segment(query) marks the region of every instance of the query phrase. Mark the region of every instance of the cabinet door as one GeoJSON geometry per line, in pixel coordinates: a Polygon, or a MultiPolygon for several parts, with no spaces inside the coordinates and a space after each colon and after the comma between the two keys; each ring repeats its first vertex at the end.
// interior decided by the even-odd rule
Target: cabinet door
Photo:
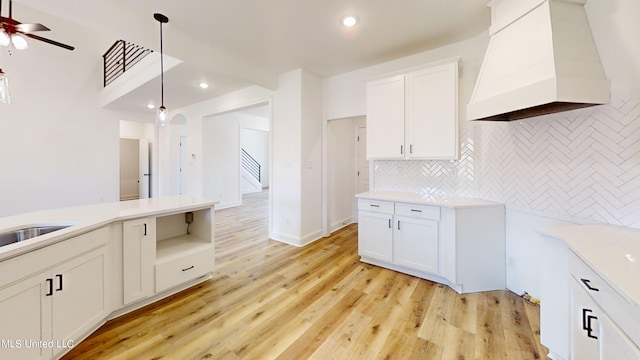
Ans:
{"type": "Polygon", "coordinates": [[[51,298],[52,304],[52,338],[54,342],[54,355],[64,351],[71,345],[103,320],[107,314],[105,294],[106,259],[105,248],[102,247],[84,255],[75,258],[53,269],[51,276],[54,286],[54,292],[51,298]]]}
{"type": "Polygon", "coordinates": [[[48,271],[47,273],[34,276],[0,290],[0,359],[14,359],[18,360],[25,359],[49,359],[51,355],[51,349],[31,344],[47,342],[51,339],[51,296],[46,296],[49,292],[48,271]]]}
{"type": "Polygon", "coordinates": [[[601,337],[600,328],[601,315],[598,307],[592,299],[588,296],[575,279],[571,278],[570,283],[570,337],[571,341],[570,350],[572,360],[584,360],[599,359],[599,342],[601,337]]]}
{"type": "Polygon", "coordinates": [[[413,269],[435,274],[439,274],[439,234],[437,221],[400,216],[396,216],[394,226],[394,255],[393,262],[398,265],[404,266],[413,269]]]}
{"type": "Polygon", "coordinates": [[[419,70],[406,75],[406,145],[408,149],[407,158],[433,159],[458,159],[458,144],[457,121],[458,103],[457,98],[458,86],[457,62],[455,62],[419,70]]]}
{"type": "Polygon", "coordinates": [[[358,252],[360,256],[372,259],[391,263],[393,258],[393,232],[391,227],[392,215],[388,214],[360,211],[358,221],[358,252]]]}
{"type": "Polygon", "coordinates": [[[616,326],[608,316],[602,314],[600,321],[601,327],[600,356],[600,360],[640,360],[640,349],[628,339],[628,337],[616,326]]]}
{"type": "Polygon", "coordinates": [[[125,305],[137,300],[151,296],[154,292],[154,267],[156,255],[156,251],[155,218],[145,218],[123,222],[123,293],[125,305]]]}
{"type": "Polygon", "coordinates": [[[405,87],[404,76],[401,75],[369,82],[367,85],[367,106],[366,129],[367,141],[366,146],[368,159],[403,159],[405,150],[404,144],[405,98],[405,87]]]}

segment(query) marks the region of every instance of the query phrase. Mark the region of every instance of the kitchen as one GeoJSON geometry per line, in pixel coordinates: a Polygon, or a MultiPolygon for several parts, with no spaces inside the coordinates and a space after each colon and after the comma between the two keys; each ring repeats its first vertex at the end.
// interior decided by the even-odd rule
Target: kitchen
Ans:
{"type": "MultiPolygon", "coordinates": [[[[419,192],[427,185],[433,191],[506,203],[506,287],[519,295],[527,292],[540,299],[542,291],[539,270],[545,257],[537,229],[576,223],[607,223],[635,228],[638,224],[638,190],[633,181],[638,169],[637,128],[640,49],[633,37],[638,31],[634,15],[639,13],[637,3],[632,1],[588,2],[585,6],[595,41],[607,77],[611,82],[611,103],[606,105],[508,123],[469,122],[464,120],[465,106],[471,96],[488,42],[487,34],[424,52],[323,79],[303,71],[282,75],[280,89],[309,96],[314,105],[288,117],[279,106],[284,93],[273,94],[273,136],[273,159],[282,159],[282,172],[273,174],[273,237],[302,246],[322,233],[331,216],[322,214],[322,173],[319,166],[303,171],[286,167],[286,162],[322,164],[322,152],[317,144],[321,143],[322,123],[292,132],[280,130],[298,126],[299,118],[316,119],[320,112],[324,121],[366,114],[365,79],[457,56],[461,56],[463,64],[459,80],[460,117],[459,126],[460,161],[377,161],[374,174],[375,189],[419,192]],[[295,189],[299,196],[291,207],[278,206],[289,200],[276,186],[279,179],[287,189],[295,189]],[[303,149],[289,144],[288,139],[309,131],[312,138],[303,149]],[[322,101],[316,100],[318,92],[322,92],[322,101]]],[[[3,216],[33,210],[116,199],[117,189],[112,180],[117,163],[115,139],[85,136],[91,132],[118,133],[117,125],[107,110],[96,110],[93,97],[73,102],[74,115],[69,115],[70,101],[44,102],[48,107],[12,104],[12,108],[2,108],[1,118],[15,118],[2,133],[3,153],[10,154],[21,148],[20,161],[9,161],[2,180],[3,216]],[[61,160],[82,163],[82,167],[64,166],[64,172],[60,172],[61,160]],[[42,171],[51,175],[47,181],[39,181],[42,171]],[[92,174],[92,183],[83,179],[87,173],[92,174]],[[77,148],[95,149],[78,153],[77,148]],[[56,113],[65,113],[65,118],[55,117],[56,113]],[[20,141],[25,141],[28,147],[21,146],[20,141]]],[[[217,99],[205,110],[196,106],[183,110],[190,122],[189,134],[197,133],[201,114],[224,111],[230,107],[272,97],[272,92],[262,88],[251,87],[217,99]]],[[[66,83],[72,75],[49,67],[47,72],[23,74],[28,83],[40,82],[39,76],[52,78],[54,84],[66,83]]],[[[71,94],[80,94],[98,73],[94,66],[82,63],[89,75],[69,85],[71,94]]],[[[47,99],[57,92],[52,84],[44,83],[34,99],[47,99]]],[[[26,71],[37,68],[41,60],[21,55],[26,71]]],[[[106,39],[100,44],[88,41],[77,48],[96,48],[98,53],[108,47],[106,39]]],[[[42,48],[46,56],[64,56],[63,62],[71,62],[69,55],[42,48]]],[[[200,154],[196,136],[190,136],[193,153],[200,154]]],[[[195,176],[189,186],[197,192],[203,186],[195,176]]],[[[12,80],[15,95],[27,84],[12,80]]],[[[198,170],[200,158],[196,156],[191,167],[198,170]]]]}

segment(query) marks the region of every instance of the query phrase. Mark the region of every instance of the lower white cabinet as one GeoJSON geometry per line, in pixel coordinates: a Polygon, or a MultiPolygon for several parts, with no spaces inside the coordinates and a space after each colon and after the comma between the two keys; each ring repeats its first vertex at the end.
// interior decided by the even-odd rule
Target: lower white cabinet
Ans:
{"type": "MultiPolygon", "coordinates": [[[[391,213],[386,210],[375,207],[373,211],[369,210],[360,209],[358,216],[359,226],[358,230],[359,234],[358,239],[358,251],[360,256],[375,260],[392,263],[393,261],[393,232],[392,228],[393,216],[393,204],[385,204],[391,208],[391,213]]],[[[378,205],[376,204],[365,204],[368,205],[378,205]]]]}
{"type": "MultiPolygon", "coordinates": [[[[549,358],[556,360],[640,360],[640,310],[626,295],[623,289],[604,279],[603,273],[616,273],[607,267],[601,270],[591,264],[596,263],[616,268],[625,266],[623,255],[618,258],[610,256],[609,249],[622,249],[615,236],[624,237],[622,228],[610,228],[579,226],[567,226],[543,230],[542,245],[541,249],[545,255],[541,268],[541,343],[549,349],[549,358]],[[598,260],[580,257],[585,254],[598,260]],[[598,247],[594,247],[594,243],[602,242],[598,247]],[[602,258],[607,258],[606,264],[602,262],[602,258]],[[576,244],[581,251],[575,251],[576,244]]],[[[636,232],[630,233],[635,241],[636,232]]]]}
{"type": "Polygon", "coordinates": [[[422,271],[435,274],[439,274],[439,242],[438,221],[415,218],[404,216],[395,216],[394,229],[393,255],[395,264],[422,271]]]}
{"type": "Polygon", "coordinates": [[[3,324],[0,328],[0,359],[48,359],[67,351],[74,342],[103,321],[107,314],[105,298],[108,269],[107,253],[108,229],[104,228],[75,238],[77,244],[97,243],[101,245],[85,253],[80,250],[78,255],[68,258],[74,253],[65,253],[74,248],[67,246],[53,246],[38,250],[29,258],[41,264],[41,271],[13,283],[0,289],[0,318],[3,324]],[[62,262],[56,262],[60,257],[67,257],[62,262]]]}
{"type": "Polygon", "coordinates": [[[400,201],[392,201],[359,197],[358,202],[358,252],[362,261],[448,285],[459,293],[505,289],[505,239],[504,206],[500,204],[492,204],[455,208],[400,201]]]}
{"type": "Polygon", "coordinates": [[[123,295],[124,305],[146,298],[154,294],[154,267],[156,255],[156,231],[155,218],[144,217],[146,218],[123,221],[123,295]]]}

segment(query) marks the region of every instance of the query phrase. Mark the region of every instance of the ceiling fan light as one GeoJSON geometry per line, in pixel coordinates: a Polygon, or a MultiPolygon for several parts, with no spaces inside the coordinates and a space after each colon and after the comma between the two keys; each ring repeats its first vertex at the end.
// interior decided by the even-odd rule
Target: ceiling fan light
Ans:
{"type": "Polygon", "coordinates": [[[6,47],[10,44],[10,40],[11,40],[9,36],[4,30],[0,29],[0,46],[6,47]]]}
{"type": "Polygon", "coordinates": [[[23,50],[28,48],[28,44],[26,40],[23,36],[16,34],[12,34],[11,37],[11,41],[14,47],[18,50],[23,50]]]}
{"type": "Polygon", "coordinates": [[[4,103],[9,104],[11,103],[11,98],[9,90],[9,84],[8,79],[5,73],[0,68],[0,103],[4,103]]]}

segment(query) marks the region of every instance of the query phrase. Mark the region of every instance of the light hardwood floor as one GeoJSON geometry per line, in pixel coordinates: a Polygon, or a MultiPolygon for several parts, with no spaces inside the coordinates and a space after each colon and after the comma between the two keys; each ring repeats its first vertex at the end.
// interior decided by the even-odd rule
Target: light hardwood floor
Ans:
{"type": "Polygon", "coordinates": [[[446,286],[359,262],[357,254],[357,225],[351,225],[305,247],[298,248],[268,239],[267,216],[267,192],[244,196],[244,206],[216,212],[216,270],[213,279],[157,303],[110,321],[72,351],[63,359],[368,359],[545,359],[546,349],[539,343],[539,308],[506,291],[459,295],[446,286]]]}

